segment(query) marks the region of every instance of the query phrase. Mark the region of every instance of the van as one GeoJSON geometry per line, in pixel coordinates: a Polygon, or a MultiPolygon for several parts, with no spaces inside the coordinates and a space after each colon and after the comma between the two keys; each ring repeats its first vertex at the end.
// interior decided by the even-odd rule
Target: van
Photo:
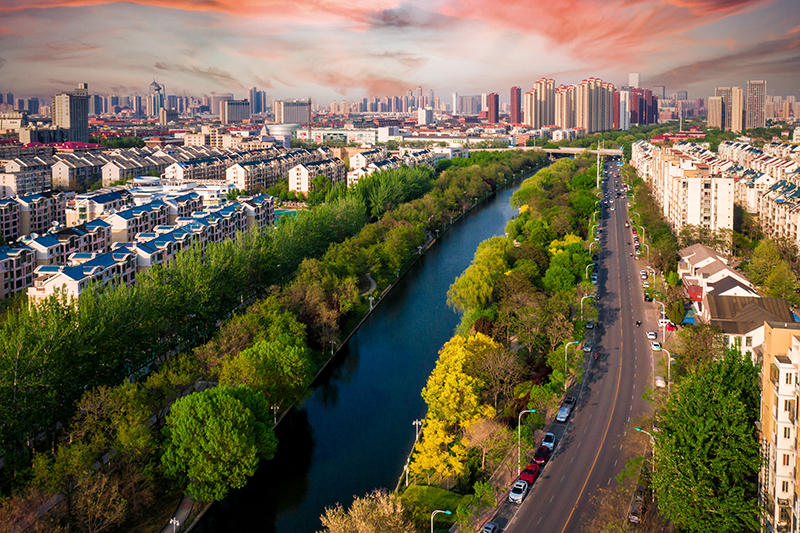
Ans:
{"type": "Polygon", "coordinates": [[[658,323],[659,325],[659,327],[664,327],[672,323],[671,322],[669,319],[665,318],[661,318],[658,323]]]}

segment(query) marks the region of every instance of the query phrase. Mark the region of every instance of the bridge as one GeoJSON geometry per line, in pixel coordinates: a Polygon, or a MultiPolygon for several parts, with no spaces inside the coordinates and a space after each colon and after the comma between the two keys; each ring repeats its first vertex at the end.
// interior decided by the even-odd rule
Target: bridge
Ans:
{"type": "MultiPolygon", "coordinates": [[[[505,148],[476,148],[468,147],[469,151],[500,151],[515,150],[522,151],[535,150],[545,152],[551,156],[563,155],[567,156],[574,155],[585,152],[596,154],[598,150],[589,148],[575,147],[545,148],[540,147],[522,146],[516,146],[505,148]]],[[[623,152],[622,149],[601,148],[600,151],[600,156],[622,156],[623,152]]]]}

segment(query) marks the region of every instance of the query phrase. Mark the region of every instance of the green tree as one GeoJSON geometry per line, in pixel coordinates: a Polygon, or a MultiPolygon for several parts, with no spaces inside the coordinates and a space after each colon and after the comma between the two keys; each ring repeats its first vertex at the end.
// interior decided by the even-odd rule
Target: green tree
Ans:
{"type": "Polygon", "coordinates": [[[702,367],[714,359],[722,356],[724,349],[721,333],[718,327],[708,324],[695,324],[684,327],[678,334],[678,343],[679,347],[675,359],[681,371],[690,371],[702,367]]]}
{"type": "Polygon", "coordinates": [[[786,298],[790,304],[797,304],[799,299],[795,291],[797,287],[797,280],[789,265],[786,261],[782,260],[776,264],[772,270],[766,277],[763,288],[767,295],[771,297],[782,298],[786,298]]]}
{"type": "Polygon", "coordinates": [[[760,395],[758,369],[737,351],[728,351],[723,358],[711,362],[700,370],[692,371],[675,386],[659,416],[661,432],[656,435],[654,486],[658,496],[659,507],[682,531],[704,533],[734,533],[759,530],[756,478],[760,467],[760,444],[755,435],[755,424],[759,418],[760,395]]]}
{"type": "Polygon", "coordinates": [[[479,245],[472,263],[456,280],[448,291],[448,305],[462,312],[483,309],[491,297],[497,280],[508,268],[506,255],[508,251],[508,240],[503,237],[494,237],[483,242],[479,245]]]}
{"type": "Polygon", "coordinates": [[[777,245],[772,239],[763,239],[756,247],[751,257],[751,263],[745,268],[748,274],[755,285],[762,286],[773,271],[777,267],[781,260],[777,245]]]}
{"type": "Polygon", "coordinates": [[[175,402],[168,417],[165,432],[167,442],[162,461],[165,473],[170,477],[187,484],[186,493],[196,499],[209,502],[223,499],[231,488],[241,488],[255,471],[260,459],[271,459],[277,444],[267,403],[263,396],[247,387],[220,387],[189,395],[175,402]]]}
{"type": "Polygon", "coordinates": [[[361,498],[356,497],[349,509],[345,509],[338,503],[333,507],[326,508],[324,513],[320,518],[324,530],[318,533],[412,533],[416,531],[413,521],[406,517],[401,499],[397,493],[391,493],[383,489],[378,489],[361,498]]]}

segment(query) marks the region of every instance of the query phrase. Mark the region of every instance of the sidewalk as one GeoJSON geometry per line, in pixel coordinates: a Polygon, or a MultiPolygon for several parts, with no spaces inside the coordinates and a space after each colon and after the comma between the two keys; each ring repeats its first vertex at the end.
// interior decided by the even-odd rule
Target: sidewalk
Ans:
{"type": "Polygon", "coordinates": [[[194,502],[190,497],[184,495],[181,500],[173,517],[171,517],[178,521],[178,525],[173,525],[169,523],[161,530],[161,533],[172,533],[175,531],[179,531],[189,526],[187,522],[194,502]]]}

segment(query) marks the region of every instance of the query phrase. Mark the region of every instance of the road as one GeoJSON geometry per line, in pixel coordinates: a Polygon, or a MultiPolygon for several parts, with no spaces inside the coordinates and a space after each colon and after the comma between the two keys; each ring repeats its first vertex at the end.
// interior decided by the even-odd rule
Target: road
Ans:
{"type": "MultiPolygon", "coordinates": [[[[611,189],[614,210],[603,209],[601,243],[603,250],[599,258],[598,295],[599,322],[593,331],[598,360],[588,358],[586,374],[582,384],[574,386],[569,394],[578,397],[576,409],[566,424],[553,423],[551,429],[558,439],[556,451],[524,502],[520,506],[505,502],[494,519],[505,533],[541,531],[552,533],[580,532],[582,524],[592,511],[590,499],[596,489],[615,483],[614,478],[623,468],[628,458],[620,449],[619,438],[637,415],[648,412],[649,406],[642,396],[652,385],[652,357],[645,331],[652,328],[645,318],[645,310],[654,306],[644,302],[639,271],[646,264],[628,255],[632,250],[630,228],[624,227],[628,214],[625,198],[618,199],[611,189]],[[641,327],[635,327],[635,320],[645,321],[641,327]]],[[[602,187],[607,191],[620,179],[613,176],[602,187]]],[[[615,164],[607,163],[608,168],[617,168],[615,164]]]]}

